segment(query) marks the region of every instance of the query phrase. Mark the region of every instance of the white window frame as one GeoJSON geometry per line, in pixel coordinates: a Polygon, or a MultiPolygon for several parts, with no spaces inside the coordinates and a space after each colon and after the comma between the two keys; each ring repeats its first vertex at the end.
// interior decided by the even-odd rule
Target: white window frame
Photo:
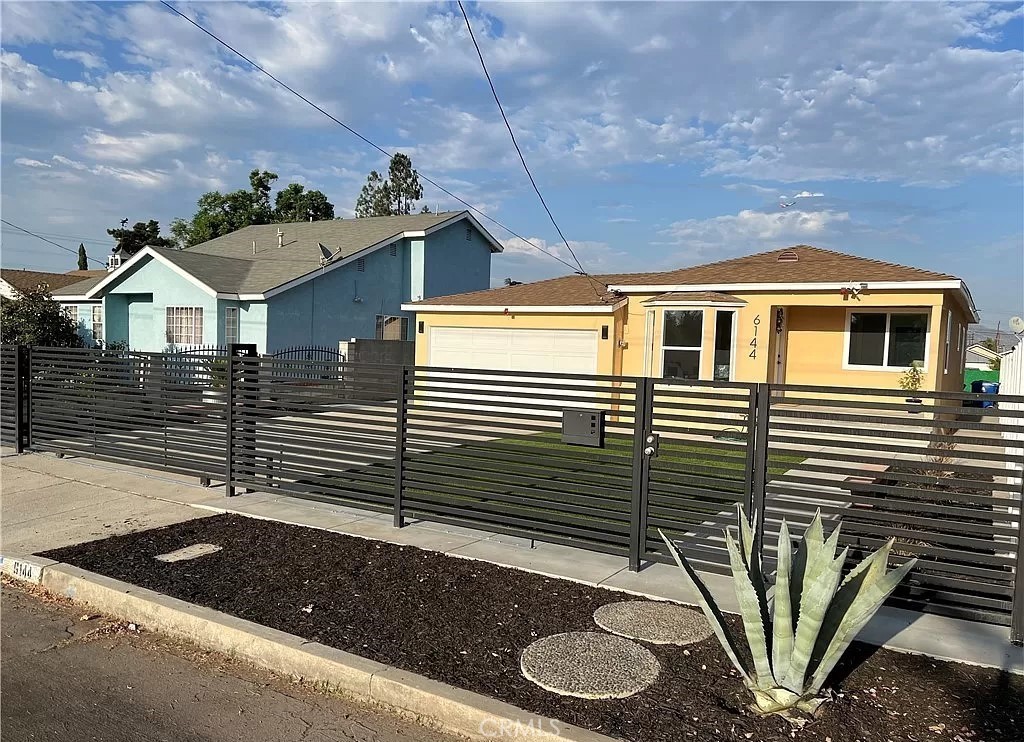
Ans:
{"type": "Polygon", "coordinates": [[[931,310],[926,307],[901,307],[881,309],[847,309],[844,331],[844,338],[842,364],[843,370],[861,370],[902,373],[911,367],[888,366],[889,344],[891,318],[891,314],[920,314],[926,316],[926,323],[924,343],[924,357],[922,361],[922,371],[927,372],[930,360],[931,320],[931,310]],[[883,365],[878,366],[874,365],[854,364],[849,363],[849,355],[851,335],[852,314],[886,314],[886,328],[884,337],[883,356],[883,365]]]}
{"type": "Polygon", "coordinates": [[[400,330],[401,340],[407,340],[410,323],[409,318],[401,315],[387,315],[379,314],[375,316],[375,339],[384,340],[384,330],[388,320],[398,320],[400,330]]]}
{"type": "Polygon", "coordinates": [[[74,324],[77,330],[79,323],[79,309],[78,305],[70,305],[65,307],[69,317],[74,324]]]}
{"type": "Polygon", "coordinates": [[[103,309],[102,305],[93,305],[91,309],[91,335],[94,342],[103,343],[104,325],[103,309]]]}
{"type": "Polygon", "coordinates": [[[967,327],[966,323],[959,326],[959,340],[958,347],[960,354],[961,361],[960,362],[961,368],[966,368],[966,359],[967,345],[966,343],[967,327]]]}
{"type": "Polygon", "coordinates": [[[946,329],[944,341],[944,363],[943,374],[948,376],[949,370],[949,365],[951,345],[952,321],[952,312],[947,310],[946,317],[946,329]]]}
{"type": "Polygon", "coordinates": [[[697,307],[686,307],[688,308],[670,309],[666,309],[662,311],[662,322],[661,347],[659,355],[660,361],[660,367],[659,376],[664,379],[664,359],[665,351],[671,350],[698,351],[698,376],[696,380],[701,380],[703,377],[703,348],[704,334],[705,308],[697,307]],[[695,347],[687,346],[670,346],[666,345],[665,340],[667,325],[666,314],[670,312],[694,312],[700,314],[701,340],[701,344],[695,347]]]}
{"type": "MultiPolygon", "coordinates": [[[[167,306],[165,310],[165,337],[167,344],[178,346],[199,346],[203,345],[204,325],[204,312],[202,306],[167,306]],[[190,313],[191,340],[176,340],[172,332],[172,324],[171,320],[174,312],[190,313]],[[198,319],[198,337],[196,337],[196,325],[198,319]]],[[[184,322],[177,322],[178,327],[185,327],[184,322]]]]}
{"type": "Polygon", "coordinates": [[[224,345],[229,348],[231,344],[240,342],[240,312],[238,307],[225,307],[224,318],[224,345]],[[228,321],[233,318],[234,327],[233,340],[231,335],[230,328],[231,322],[228,321]]]}

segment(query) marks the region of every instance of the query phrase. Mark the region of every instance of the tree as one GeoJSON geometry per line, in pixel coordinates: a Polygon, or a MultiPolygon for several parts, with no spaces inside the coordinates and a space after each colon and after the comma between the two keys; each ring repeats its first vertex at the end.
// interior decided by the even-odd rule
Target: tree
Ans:
{"type": "MultiPolygon", "coordinates": [[[[175,246],[174,240],[160,236],[160,229],[159,222],[153,219],[146,222],[138,222],[130,229],[124,228],[110,229],[106,232],[116,240],[115,250],[119,250],[125,255],[133,255],[147,246],[170,248],[175,246]]],[[[84,248],[79,249],[79,262],[81,267],[84,248]]]]}
{"type": "MultiPolygon", "coordinates": [[[[982,340],[979,344],[983,347],[994,352],[1000,352],[1000,348],[999,348],[995,338],[991,337],[982,340]]],[[[989,368],[994,371],[998,371],[1000,369],[1001,359],[994,359],[989,362],[989,368]]]]}
{"type": "Polygon", "coordinates": [[[275,173],[253,169],[249,175],[250,188],[224,193],[213,191],[204,194],[197,200],[197,211],[191,219],[176,219],[171,225],[171,232],[179,247],[189,247],[230,233],[247,226],[292,221],[306,221],[312,216],[314,220],[334,219],[334,207],[323,193],[317,190],[307,190],[300,184],[291,184],[279,192],[272,208],[270,197],[272,186],[279,176],[275,173]]]}
{"type": "Polygon", "coordinates": [[[276,194],[273,221],[277,223],[285,222],[326,220],[334,218],[334,207],[320,190],[311,190],[307,191],[303,185],[296,183],[292,183],[276,194]]]}
{"type": "Polygon", "coordinates": [[[80,243],[78,250],[78,257],[77,266],[78,270],[88,270],[88,257],[83,243],[80,243]]]}
{"type": "MultiPolygon", "coordinates": [[[[356,202],[356,216],[360,218],[365,217],[411,214],[416,201],[423,198],[423,190],[419,180],[417,171],[413,169],[411,159],[403,153],[397,153],[391,158],[387,179],[383,179],[377,171],[371,171],[356,202]]],[[[428,209],[420,213],[429,213],[428,209]]]]}
{"type": "Polygon", "coordinates": [[[65,309],[52,298],[48,290],[42,285],[33,289],[20,290],[18,298],[12,299],[5,297],[0,298],[0,341],[4,344],[16,344],[55,347],[82,347],[83,343],[76,324],[65,309]]]}

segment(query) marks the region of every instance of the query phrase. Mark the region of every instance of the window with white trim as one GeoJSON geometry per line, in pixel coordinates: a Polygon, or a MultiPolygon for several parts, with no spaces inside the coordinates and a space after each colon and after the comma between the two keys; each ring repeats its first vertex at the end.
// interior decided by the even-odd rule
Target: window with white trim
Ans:
{"type": "Polygon", "coordinates": [[[377,315],[376,319],[375,338],[383,340],[403,340],[407,339],[409,330],[409,317],[377,315]]]}
{"type": "Polygon", "coordinates": [[[966,356],[967,348],[966,343],[967,325],[965,324],[960,325],[960,338],[958,347],[960,351],[961,361],[960,363],[961,367],[965,367],[966,361],[966,356]]]}
{"type": "Polygon", "coordinates": [[[925,362],[928,328],[928,315],[923,313],[856,312],[850,312],[847,330],[848,334],[847,365],[854,366],[906,369],[910,367],[914,361],[925,362]]]}
{"type": "Polygon", "coordinates": [[[951,335],[953,327],[952,322],[952,312],[947,312],[947,317],[945,337],[944,348],[944,368],[943,373],[948,374],[949,370],[949,366],[951,342],[951,335]]]}
{"type": "Polygon", "coordinates": [[[662,376],[666,378],[699,379],[701,364],[701,351],[703,332],[703,310],[666,310],[663,314],[663,338],[662,349],[663,355],[662,376]]]}
{"type": "Polygon", "coordinates": [[[203,307],[176,307],[168,306],[166,310],[166,343],[173,345],[201,345],[203,341],[203,307]]]}
{"type": "Polygon", "coordinates": [[[100,305],[94,305],[91,310],[91,325],[92,339],[99,344],[103,341],[103,307],[100,305]]]}
{"type": "Polygon", "coordinates": [[[65,309],[69,317],[76,327],[77,328],[79,321],[79,314],[77,305],[72,305],[70,306],[66,306],[65,309]]]}
{"type": "Polygon", "coordinates": [[[229,346],[239,342],[239,309],[236,307],[226,307],[224,317],[224,343],[229,346]]]}

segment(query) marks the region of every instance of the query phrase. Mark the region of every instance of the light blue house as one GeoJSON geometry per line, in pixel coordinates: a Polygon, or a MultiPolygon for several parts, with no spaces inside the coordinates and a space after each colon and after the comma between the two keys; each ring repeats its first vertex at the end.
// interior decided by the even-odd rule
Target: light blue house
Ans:
{"type": "Polygon", "coordinates": [[[412,314],[401,311],[401,304],[431,297],[489,288],[491,255],[502,250],[501,246],[467,211],[429,214],[249,226],[225,236],[182,250],[147,247],[107,274],[53,291],[54,297],[87,324],[88,336],[108,343],[125,343],[133,350],[160,352],[193,346],[224,346],[236,342],[256,344],[259,353],[271,353],[286,346],[333,346],[350,338],[413,339],[412,314]]]}

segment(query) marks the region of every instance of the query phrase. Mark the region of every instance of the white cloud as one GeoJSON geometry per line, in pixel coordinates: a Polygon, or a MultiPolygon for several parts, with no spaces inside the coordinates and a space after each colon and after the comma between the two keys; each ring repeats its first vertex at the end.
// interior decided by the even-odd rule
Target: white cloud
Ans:
{"type": "Polygon", "coordinates": [[[190,147],[195,141],[193,137],[175,133],[154,133],[146,131],[131,135],[118,136],[97,130],[89,130],[83,137],[84,143],[78,148],[90,158],[98,161],[124,163],[140,163],[150,160],[155,156],[173,152],[177,153],[190,147]]]}
{"type": "Polygon", "coordinates": [[[825,194],[821,192],[810,192],[805,190],[795,194],[791,197],[794,199],[813,198],[824,197],[825,194]]]}
{"type": "Polygon", "coordinates": [[[75,61],[84,67],[89,70],[98,70],[106,68],[106,63],[102,58],[95,54],[90,52],[79,50],[68,50],[54,49],[53,54],[55,58],[75,61]]]}
{"type": "Polygon", "coordinates": [[[25,158],[21,157],[14,160],[15,164],[23,167],[34,168],[49,168],[52,166],[45,162],[29,158],[25,158]]]}
{"type": "Polygon", "coordinates": [[[724,257],[765,250],[796,243],[818,241],[835,236],[838,229],[847,227],[852,221],[848,212],[793,210],[769,213],[750,210],[744,210],[734,215],[725,215],[704,219],[691,219],[674,222],[661,232],[668,243],[683,246],[685,254],[691,257],[703,257],[711,254],[724,257]]]}
{"type": "Polygon", "coordinates": [[[51,159],[56,162],[76,170],[86,170],[87,166],[80,162],[66,157],[62,155],[53,155],[51,159]]]}

